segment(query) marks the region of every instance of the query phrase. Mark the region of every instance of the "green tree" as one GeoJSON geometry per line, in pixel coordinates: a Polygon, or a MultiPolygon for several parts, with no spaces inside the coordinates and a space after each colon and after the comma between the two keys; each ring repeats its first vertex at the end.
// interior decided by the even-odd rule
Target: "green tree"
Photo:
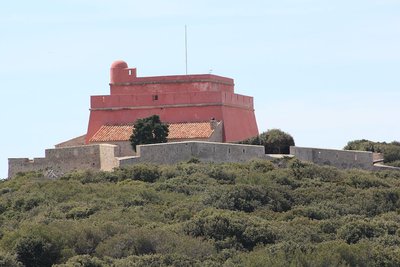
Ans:
{"type": "Polygon", "coordinates": [[[293,137],[289,134],[278,129],[271,129],[266,132],[262,133],[258,136],[250,138],[239,143],[255,145],[263,145],[265,148],[265,154],[290,154],[290,146],[294,146],[295,144],[293,137]]]}
{"type": "Polygon", "coordinates": [[[133,148],[136,152],[136,146],[142,144],[167,143],[167,137],[169,132],[168,125],[164,123],[162,123],[158,115],[153,115],[146,118],[135,120],[133,132],[130,138],[130,141],[133,148]]]}

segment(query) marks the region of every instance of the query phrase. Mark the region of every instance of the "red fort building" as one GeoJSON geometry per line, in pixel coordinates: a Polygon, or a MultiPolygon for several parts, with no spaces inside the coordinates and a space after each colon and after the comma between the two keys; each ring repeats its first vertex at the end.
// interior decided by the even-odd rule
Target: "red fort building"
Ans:
{"type": "MultiPolygon", "coordinates": [[[[160,116],[161,121],[169,124],[170,133],[168,137],[168,141],[199,140],[225,142],[237,142],[258,135],[258,130],[254,112],[253,97],[241,95],[234,92],[234,83],[233,79],[210,74],[143,77],[138,77],[136,68],[129,68],[125,61],[116,61],[111,65],[110,76],[110,95],[101,95],[91,96],[90,116],[87,134],[79,139],[86,144],[101,143],[111,143],[119,145],[127,143],[132,132],[133,123],[138,119],[148,117],[155,114],[160,116]]],[[[55,147],[61,147],[75,144],[70,140],[55,147]]],[[[126,151],[119,151],[123,155],[131,154],[126,151]]]]}

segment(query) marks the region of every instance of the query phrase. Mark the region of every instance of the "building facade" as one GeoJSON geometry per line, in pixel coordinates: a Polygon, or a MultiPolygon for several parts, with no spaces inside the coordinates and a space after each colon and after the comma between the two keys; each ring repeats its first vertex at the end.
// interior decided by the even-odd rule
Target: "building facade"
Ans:
{"type": "Polygon", "coordinates": [[[231,142],[240,141],[258,135],[258,129],[254,112],[253,97],[241,95],[234,93],[234,83],[233,79],[209,74],[144,77],[138,77],[136,68],[129,68],[125,61],[116,61],[111,65],[110,76],[110,95],[100,95],[91,97],[90,115],[87,133],[85,139],[85,144],[90,144],[92,139],[102,127],[131,124],[138,119],[148,117],[152,115],[159,115],[162,121],[171,124],[208,122],[211,118],[222,123],[222,142],[231,142]]]}

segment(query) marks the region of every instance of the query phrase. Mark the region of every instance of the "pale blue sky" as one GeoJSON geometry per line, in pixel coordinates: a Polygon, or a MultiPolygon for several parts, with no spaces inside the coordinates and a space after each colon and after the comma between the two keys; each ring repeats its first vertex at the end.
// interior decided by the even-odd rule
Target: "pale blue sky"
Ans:
{"type": "Polygon", "coordinates": [[[154,1],[118,0],[18,1],[0,2],[0,37],[1,125],[0,178],[7,176],[7,157],[39,157],[44,155],[44,149],[51,148],[55,144],[86,132],[90,95],[108,94],[109,68],[114,59],[123,59],[132,67],[137,67],[139,76],[183,74],[185,70],[184,45],[184,24],[188,26],[189,73],[209,73],[234,78],[237,93],[254,96],[257,119],[260,131],[272,128],[279,128],[293,135],[297,145],[333,148],[341,148],[350,140],[364,138],[380,141],[400,140],[400,0],[356,0],[352,1],[302,0],[271,1],[267,0],[229,1],[196,1],[184,0],[154,1]]]}

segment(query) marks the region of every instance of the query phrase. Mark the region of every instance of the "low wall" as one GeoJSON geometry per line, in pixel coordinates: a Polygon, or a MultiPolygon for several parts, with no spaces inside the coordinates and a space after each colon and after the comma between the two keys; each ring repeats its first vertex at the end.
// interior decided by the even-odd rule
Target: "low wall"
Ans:
{"type": "Polygon", "coordinates": [[[158,164],[174,164],[179,162],[186,161],[193,157],[206,162],[242,162],[250,160],[254,158],[265,158],[264,150],[264,146],[259,146],[235,144],[195,141],[189,141],[187,142],[165,143],[161,144],[143,145],[139,145],[137,148],[137,156],[133,157],[129,157],[119,158],[119,165],[124,166],[142,162],[146,162],[158,164]]]}
{"type": "Polygon", "coordinates": [[[300,160],[312,162],[319,165],[328,165],[343,169],[359,168],[360,169],[373,170],[373,152],[343,150],[325,149],[313,148],[299,147],[291,146],[290,149],[290,153],[300,160]]]}
{"type": "Polygon", "coordinates": [[[45,158],[39,158],[30,159],[26,158],[9,158],[9,164],[8,177],[10,178],[19,172],[38,171],[43,171],[45,175],[50,178],[55,178],[60,176],[65,173],[75,170],[104,170],[108,171],[116,167],[118,163],[115,157],[117,146],[106,144],[82,146],[50,149],[45,150],[45,158]]]}

